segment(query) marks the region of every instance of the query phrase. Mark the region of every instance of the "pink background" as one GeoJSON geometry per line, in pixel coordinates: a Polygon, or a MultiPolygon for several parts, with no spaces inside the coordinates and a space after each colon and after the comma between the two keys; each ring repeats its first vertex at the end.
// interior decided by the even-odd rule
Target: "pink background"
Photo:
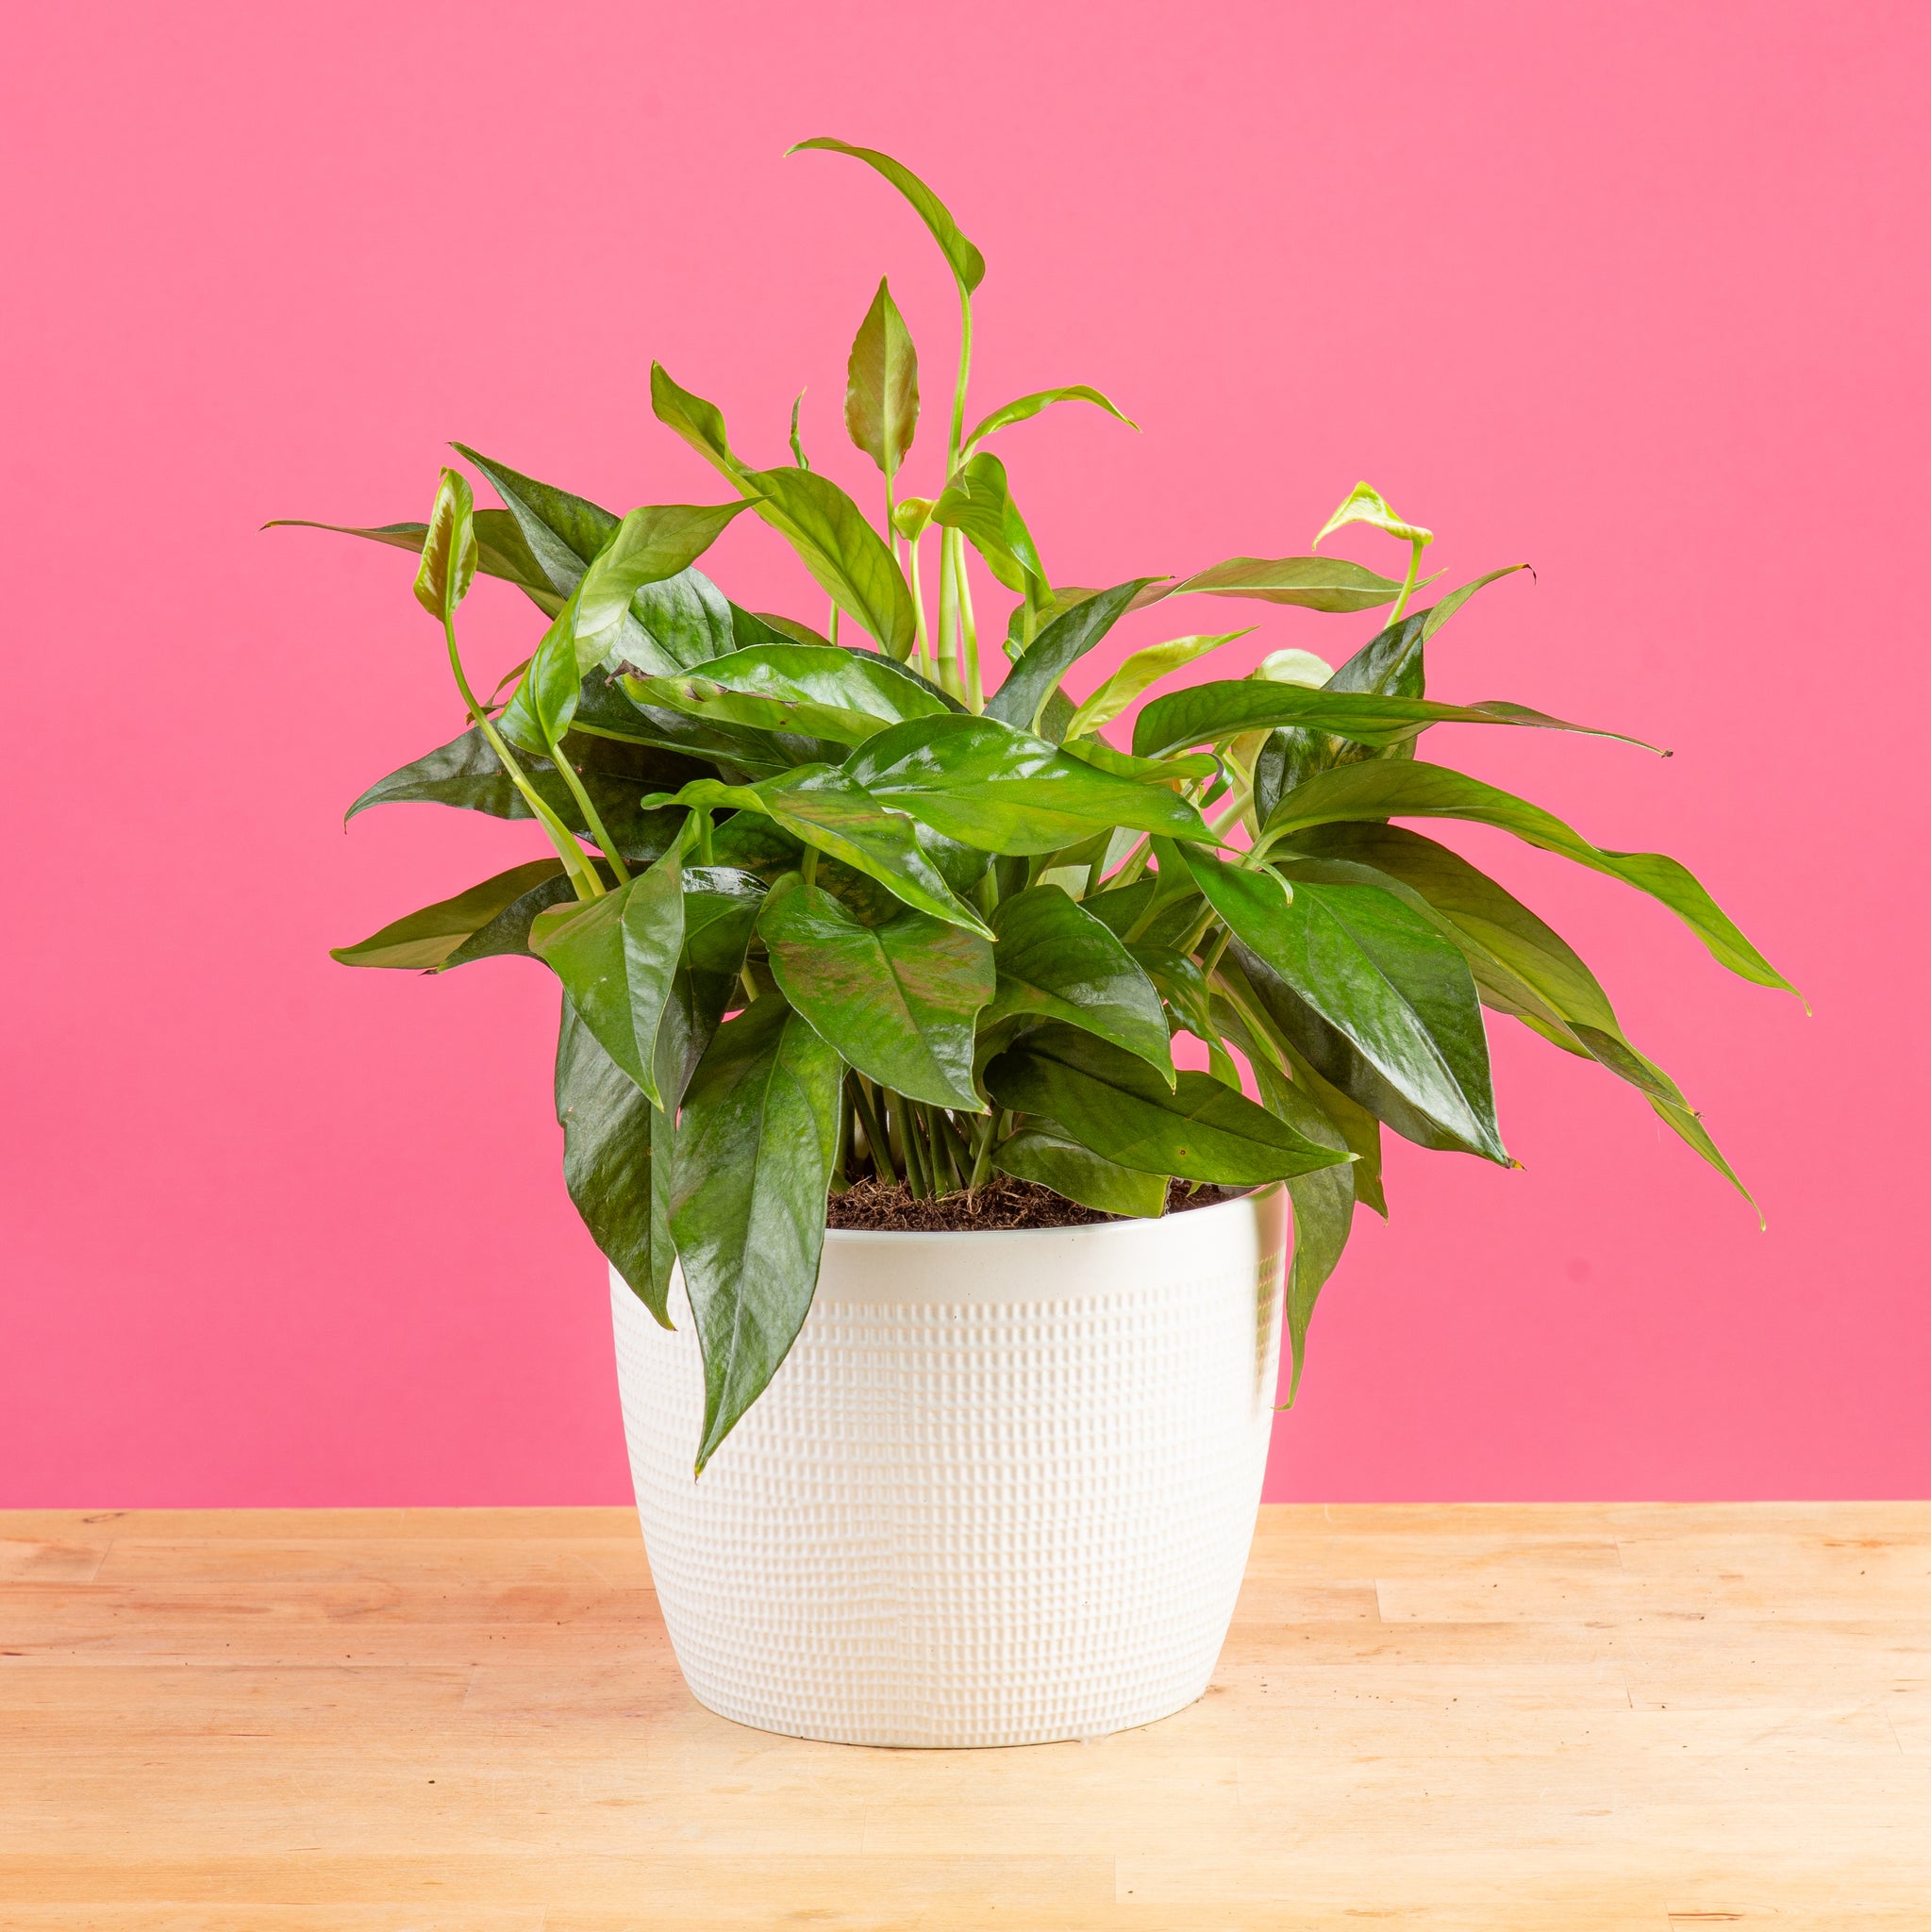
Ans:
{"type": "MultiPolygon", "coordinates": [[[[611,1502],[626,1496],[601,1265],[564,1197],[547,1091],[556,994],[538,968],[494,961],[435,981],[336,968],[325,950],[532,853],[528,827],[396,808],[340,828],[348,799],[460,722],[404,558],[337,538],[256,529],[274,514],[376,522],[424,514],[448,437],[618,507],[720,493],[647,409],[650,357],[724,407],[742,448],[774,462],[800,385],[809,448],[853,488],[872,475],[838,433],[844,348],[884,270],[926,355],[930,465],[952,342],[946,275],[913,218],[863,169],[782,147],[819,131],[887,147],[930,176],[988,256],[976,401],[1083,379],[1120,398],[1144,435],[1072,408],[1008,436],[1004,449],[1056,576],[1084,583],[1300,549],[1357,475],[1442,534],[1432,558],[1456,580],[1523,557],[1540,572],[1487,591],[1436,649],[1438,695],[1515,698],[1673,745],[1675,758],[1540,734],[1442,734],[1437,753],[1545,803],[1605,844],[1669,849],[1693,866],[1817,1009],[1728,980],[1660,909],[1497,836],[1453,835],[1519,885],[1599,967],[1637,1041],[1678,1075],[1760,1197],[1769,1233],[1616,1083],[1499,1023],[1494,1048],[1515,1174],[1395,1145],[1390,1227],[1368,1221],[1317,1319],[1303,1405],[1278,1427],[1271,1493],[1283,1498],[1899,1496],[1931,1491],[1924,1219],[1923,752],[1925,12],[1904,5],[1023,6],[188,5],[29,9],[15,18],[0,89],[9,606],[0,1502],[21,1505],[611,1502]]],[[[735,595],[815,617],[820,602],[771,534],[740,525],[716,559],[735,595]]],[[[535,612],[486,584],[468,625],[472,660],[494,676],[535,635],[535,612]]],[[[1231,669],[1289,642],[1343,656],[1367,622],[1257,609],[1264,626],[1231,669]]]]}

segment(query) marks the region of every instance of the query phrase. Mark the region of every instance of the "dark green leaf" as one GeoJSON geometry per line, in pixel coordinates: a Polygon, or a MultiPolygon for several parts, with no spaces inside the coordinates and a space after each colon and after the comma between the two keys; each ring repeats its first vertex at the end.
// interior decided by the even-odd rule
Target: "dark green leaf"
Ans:
{"type": "MultiPolygon", "coordinates": [[[[527,545],[513,517],[507,509],[486,508],[473,511],[473,528],[477,547],[477,571],[512,583],[526,591],[551,616],[561,602],[527,545]]],[[[345,526],[302,519],[273,519],[262,527],[306,527],[351,535],[420,555],[428,525],[419,522],[395,524],[380,526],[345,526]]]]}
{"type": "Polygon", "coordinates": [[[1020,854],[1051,853],[1107,828],[1126,827],[1202,841],[1212,839],[1195,809],[1163,786],[1115,776],[990,717],[947,716],[914,720],[870,738],[845,763],[846,774],[883,803],[903,809],[944,835],[984,850],[1020,854]]]}
{"type": "Polygon", "coordinates": [[[909,333],[889,290],[889,282],[883,278],[857,333],[848,359],[848,380],[844,408],[846,425],[855,446],[868,454],[888,477],[894,475],[912,444],[920,409],[916,352],[909,333]]]}
{"type": "Polygon", "coordinates": [[[566,994],[563,1002],[555,1074],[555,1110],[565,1134],[564,1178],[570,1194],[592,1238],[626,1283],[664,1326],[671,1326],[667,1303],[669,1257],[660,1270],[654,1265],[652,1216],[653,1167],[653,1108],[635,1083],[608,1056],[574,1012],[566,994]]]}
{"type": "Polygon", "coordinates": [[[944,696],[892,659],[870,651],[847,651],[827,645],[780,643],[736,652],[709,662],[700,676],[649,681],[643,692],[677,708],[736,724],[809,734],[845,743],[858,743],[887,724],[917,717],[953,715],[954,708],[944,696]]]}
{"type": "MultiPolygon", "coordinates": [[[[645,789],[665,789],[684,783],[704,768],[674,754],[574,731],[561,748],[571,759],[606,826],[626,861],[652,860],[664,851],[683,823],[683,814],[641,809],[639,801],[645,789]]],[[[347,818],[380,803],[434,802],[509,820],[530,818],[530,810],[481,733],[474,727],[455,740],[379,780],[350,806],[347,818]]],[[[541,797],[572,829],[589,835],[576,802],[547,758],[531,758],[524,760],[525,773],[541,797]]]]}
{"type": "Polygon", "coordinates": [[[558,596],[567,596],[575,587],[587,564],[597,554],[619,521],[614,514],[570,492],[538,482],[459,443],[454,447],[483,473],[502,498],[538,566],[558,596]]]}
{"type": "Polygon", "coordinates": [[[757,491],[759,512],[791,541],[801,560],[828,595],[891,657],[904,661],[916,642],[916,614],[906,580],[887,546],[845,492],[824,475],[792,468],[747,473],[747,487],[757,491]]]}
{"type": "Polygon", "coordinates": [[[1617,878],[1654,897],[1678,914],[1723,965],[1751,982],[1794,992],[1795,989],[1760,955],[1684,866],[1662,855],[1598,849],[1542,808],[1458,773],[1419,762],[1374,761],[1321,772],[1283,798],[1262,830],[1268,841],[1328,824],[1404,817],[1450,817],[1494,825],[1532,843],[1617,878]]]}
{"type": "Polygon", "coordinates": [[[842,1069],[836,1054],[801,1016],[773,995],[721,1026],[691,1082],[678,1128],[668,1213],[693,1312],[705,1364],[706,1413],[695,1462],[698,1473],[775,1374],[803,1324],[814,1292],[824,1230],[826,1198],[838,1133],[842,1069]]]}
{"type": "Polygon", "coordinates": [[[966,439],[963,451],[970,453],[982,440],[1006,427],[1033,417],[1061,401],[1079,400],[1094,405],[1125,425],[1138,430],[1140,426],[1123,412],[1101,391],[1089,386],[1074,384],[1038,391],[1007,403],[986,417],[966,439]]]}
{"type": "MultiPolygon", "coordinates": [[[[344,965],[433,971],[463,961],[451,956],[482,957],[484,953],[470,951],[478,937],[513,908],[542,896],[545,886],[558,889],[549,903],[571,895],[571,887],[560,861],[553,858],[533,861],[500,874],[450,899],[421,909],[389,924],[356,945],[333,949],[330,956],[344,965]]],[[[524,946],[507,947],[490,945],[484,951],[524,950],[524,946]]],[[[541,907],[534,905],[524,919],[525,933],[528,922],[541,907]]]]}
{"type": "Polygon", "coordinates": [[[477,567],[477,547],[473,525],[474,501],[470,484],[459,473],[445,467],[441,473],[438,490],[423,545],[414,589],[417,599],[431,615],[447,622],[465,597],[477,567]]]}
{"type": "Polygon", "coordinates": [[[1156,1218],[1164,1212],[1167,1185],[1165,1176],[1121,1166],[1088,1149],[1051,1123],[1036,1124],[1008,1137],[995,1151],[991,1164],[1002,1173],[1046,1187],[1068,1199],[1103,1212],[1137,1218],[1156,1218]]]}
{"type": "Polygon", "coordinates": [[[685,928],[680,844],[676,844],[629,884],[577,908],[556,908],[541,916],[532,934],[532,948],[558,974],[579,1017],[617,1064],[638,1084],[655,1106],[666,1105],[657,1077],[656,1052],[658,1030],[684,947],[685,928]]]}
{"type": "Polygon", "coordinates": [[[1179,1023],[1200,1039],[1208,1042],[1219,1037],[1209,1005],[1209,988],[1200,966],[1192,958],[1173,948],[1140,941],[1126,948],[1172,1008],[1179,1023]]]}
{"type": "Polygon", "coordinates": [[[1152,578],[1139,578],[1086,597],[1048,622],[1014,665],[1001,687],[987,703],[985,714],[1022,729],[1031,729],[1070,666],[1099,643],[1152,578]]]}
{"type": "Polygon", "coordinates": [[[990,1063],[984,1078],[997,1104],[1030,1114],[1045,1114],[1094,1153],[1136,1171],[1229,1185],[1257,1185],[1329,1165],[1345,1157],[1307,1141],[1249,1100],[1205,1074],[1181,1072],[1174,1091],[1142,1060],[1082,1030],[1054,1024],[1030,1032],[990,1063]]]}
{"type": "Polygon", "coordinates": [[[1043,590],[1045,572],[1033,539],[1013,501],[1004,465],[990,453],[972,457],[957,471],[934,505],[930,521],[942,526],[959,529],[980,554],[994,576],[1010,591],[1024,591],[1030,577],[1043,590]]]}
{"type": "Polygon", "coordinates": [[[900,162],[877,150],[852,145],[831,137],[818,137],[795,144],[787,154],[811,150],[831,151],[859,159],[878,172],[906,198],[925,224],[946,258],[964,295],[969,295],[982,281],[986,268],[981,252],[961,233],[946,207],[929,188],[900,162]]]}
{"type": "Polygon", "coordinates": [[[971,1111],[983,1110],[972,1078],[974,1016],[993,994],[992,951],[982,937],[903,908],[879,924],[859,924],[835,897],[792,876],[774,889],[758,920],[777,985],[791,1002],[848,1063],[874,1081],[914,1099],[971,1111]]]}
{"type": "MultiPolygon", "coordinates": [[[[1246,952],[1254,955],[1411,1106],[1440,1126],[1456,1146],[1507,1164],[1495,1120],[1486,1040],[1475,989],[1462,953],[1427,920],[1390,892],[1372,886],[1297,884],[1290,893],[1277,874],[1229,866],[1190,850],[1186,859],[1208,902],[1246,952]]],[[[1323,1054],[1303,1044],[1311,1061],[1345,1091],[1354,1090],[1323,1063],[1323,1054]]]]}
{"type": "Polygon", "coordinates": [[[1105,925],[1056,886],[1039,885],[1001,901],[992,915],[998,979],[996,1001],[986,1020],[1021,1012],[1065,1022],[1098,1035],[1154,1066],[1170,1084],[1174,1077],[1168,1031],[1157,989],[1120,940],[1105,925]]]}

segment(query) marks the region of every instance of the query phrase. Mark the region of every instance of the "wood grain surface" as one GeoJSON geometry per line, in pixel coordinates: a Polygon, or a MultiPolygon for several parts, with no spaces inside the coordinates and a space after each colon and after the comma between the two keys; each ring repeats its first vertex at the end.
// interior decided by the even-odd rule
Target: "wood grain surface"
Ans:
{"type": "Polygon", "coordinates": [[[699,1708],[680,1682],[631,1512],[623,1509],[0,1513],[0,1926],[10,1932],[734,1932],[734,1928],[1191,1932],[1394,1926],[1465,1932],[1614,1932],[1735,1925],[1788,1932],[1926,1932],[1931,1926],[1931,1505],[1268,1507],[1233,1630],[1208,1695],[1171,1720],[1093,1743],[949,1754],[815,1745],[742,1729],[699,1708]]]}

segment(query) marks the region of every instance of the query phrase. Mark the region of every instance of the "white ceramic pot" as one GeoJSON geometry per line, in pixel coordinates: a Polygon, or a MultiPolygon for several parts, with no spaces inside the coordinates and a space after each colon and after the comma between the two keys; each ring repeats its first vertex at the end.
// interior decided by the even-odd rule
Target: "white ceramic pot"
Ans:
{"type": "Polygon", "coordinates": [[[680,1668],[695,1696],[714,1712],[752,1726],[812,1740],[892,1746],[993,1746],[1094,1737],[1167,1716],[1203,1694],[1224,1641],[1252,1541],[1275,1395],[1280,1295],[1290,1221],[1284,1190],[1165,1217],[1074,1228],[960,1234],[828,1232],[816,1297],[800,1337],[768,1390],[694,1481],[691,1471],[703,1407],[702,1365],[680,1279],[673,1277],[674,1333],[663,1330],[613,1274],[615,1349],[636,1497],[655,1584],[680,1668]]]}

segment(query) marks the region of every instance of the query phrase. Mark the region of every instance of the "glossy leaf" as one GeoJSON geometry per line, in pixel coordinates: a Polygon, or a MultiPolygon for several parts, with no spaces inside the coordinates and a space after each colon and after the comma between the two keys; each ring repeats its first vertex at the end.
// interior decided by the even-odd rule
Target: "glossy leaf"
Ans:
{"type": "Polygon", "coordinates": [[[483,474],[501,497],[541,571],[558,596],[567,596],[575,587],[587,563],[597,554],[619,521],[614,514],[573,493],[535,480],[459,442],[453,446],[483,474]]]}
{"type": "Polygon", "coordinates": [[[1168,785],[1211,776],[1224,769],[1220,757],[1207,752],[1187,755],[1170,754],[1157,758],[1145,758],[1119,751],[1096,733],[1063,740],[1060,749],[1068,756],[1116,776],[1168,785]]]}
{"type": "Polygon", "coordinates": [[[849,1064],[874,1081],[917,1100],[971,1111],[983,1110],[972,1079],[974,1017],[993,993],[992,949],[981,936],[903,908],[878,924],[860,924],[831,895],[792,876],[773,889],[757,927],[769,949],[771,969],[786,997],[849,1064]]]}
{"type": "MultiPolygon", "coordinates": [[[[1036,637],[1054,621],[1078,606],[1100,594],[1098,590],[1089,587],[1062,585],[1047,587],[1043,594],[1034,586],[1032,601],[1017,604],[1010,612],[1003,643],[1007,658],[1015,660],[1029,648],[1024,626],[1030,621],[1036,637]]],[[[1068,700],[1067,710],[1070,719],[1073,707],[1068,700]]]]}
{"type": "Polygon", "coordinates": [[[1004,683],[985,706],[987,715],[1022,729],[1031,729],[1069,668],[1102,641],[1152,578],[1139,578],[1082,599],[1047,624],[1013,666],[1004,683]]]}
{"type": "Polygon", "coordinates": [[[477,567],[477,547],[473,525],[474,498],[468,480],[453,469],[443,468],[423,544],[413,592],[431,616],[445,621],[452,617],[467,592],[477,567]]]}
{"type": "Polygon", "coordinates": [[[577,593],[574,593],[547,629],[506,708],[497,721],[499,731],[509,742],[524,750],[544,755],[560,742],[575,718],[583,678],[578,670],[575,630],[577,593]]]}
{"type": "Polygon", "coordinates": [[[691,1083],[678,1125],[668,1216],[691,1301],[704,1361],[707,1404],[695,1468],[702,1469],[775,1373],[798,1334],[813,1297],[824,1231],[825,1205],[839,1127],[841,1066],[834,1050],[783,999],[771,995],[720,1027],[691,1083]]]}
{"type": "Polygon", "coordinates": [[[1166,675],[1251,632],[1250,627],[1233,632],[1182,637],[1135,652],[1093,692],[1078,706],[1065,736],[1070,740],[1098,729],[1122,712],[1144,691],[1166,675]]]}
{"type": "Polygon", "coordinates": [[[1419,614],[1423,620],[1423,637],[1424,641],[1434,635],[1479,591],[1506,576],[1531,568],[1527,563],[1518,563],[1492,571],[1452,591],[1430,608],[1419,614]]]}
{"type": "Polygon", "coordinates": [[[1125,948],[1174,1011],[1174,1019],[1205,1042],[1215,1040],[1219,1033],[1210,1008],[1210,991],[1200,965],[1190,956],[1171,947],[1139,941],[1125,948]]]}
{"type": "Polygon", "coordinates": [[[1246,598],[1335,613],[1357,612],[1393,602],[1401,591],[1401,583],[1344,559],[1315,556],[1272,559],[1240,557],[1227,559],[1155,593],[1147,602],[1169,595],[1198,593],[1246,598]]]}
{"type": "Polygon", "coordinates": [[[1681,863],[1659,854],[1616,852],[1595,847],[1542,808],[1459,773],[1420,762],[1377,761],[1320,772],[1283,799],[1264,828],[1264,838],[1287,837],[1322,824],[1407,817],[1448,817],[1490,824],[1636,887],[1676,913],[1721,963],[1751,982],[1794,992],[1795,989],[1769,963],[1681,863]]]}
{"type": "Polygon", "coordinates": [[[983,440],[1004,428],[1039,415],[1045,409],[1063,401],[1078,400],[1092,404],[1138,432],[1140,425],[1118,408],[1103,392],[1088,385],[1074,384],[1040,391],[1019,398],[997,408],[977,425],[966,439],[962,450],[968,455],[983,440]]]}
{"type": "Polygon", "coordinates": [[[896,661],[874,653],[845,651],[829,645],[781,644],[755,647],[711,661],[701,678],[650,682],[648,692],[678,707],[738,723],[815,735],[858,744],[887,724],[915,718],[956,714],[953,702],[896,661]]]}
{"type": "Polygon", "coordinates": [[[903,662],[916,641],[916,618],[908,586],[887,546],[847,494],[824,475],[792,468],[748,473],[747,485],[758,492],[760,513],[774,509],[778,514],[766,517],[788,540],[815,579],[833,600],[890,655],[903,662]]]}
{"type": "Polygon", "coordinates": [[[1466,707],[1416,698],[1363,693],[1243,678],[1200,685],[1154,700],[1140,713],[1134,731],[1134,751],[1147,757],[1187,745],[1224,741],[1245,733],[1287,725],[1317,729],[1374,747],[1397,743],[1439,724],[1485,724],[1581,732],[1640,742],[1599,728],[1577,725],[1506,701],[1486,701],[1466,707]]]}
{"type": "Polygon", "coordinates": [[[991,1164],[1000,1172],[1047,1188],[1068,1199],[1102,1212],[1135,1218],[1157,1218],[1164,1212],[1167,1185],[1166,1176],[1121,1166],[1090,1150],[1052,1123],[1036,1123],[1008,1137],[994,1152],[991,1164]]]}
{"type": "Polygon", "coordinates": [[[652,804],[731,808],[763,813],[794,837],[876,879],[908,906],[988,937],[990,933],[975,912],[957,899],[904,814],[890,810],[844,772],[825,764],[803,765],[751,787],[730,786],[712,780],[694,780],[673,797],[654,794],[652,804]]]}
{"type": "Polygon", "coordinates": [[[878,172],[905,197],[924,223],[945,257],[963,293],[969,295],[982,281],[986,268],[981,252],[963,235],[945,206],[929,188],[899,161],[876,150],[852,145],[834,138],[821,137],[800,142],[786,151],[788,155],[811,150],[834,152],[859,159],[878,172]]]}
{"type": "Polygon", "coordinates": [[[1088,1032],[1054,1024],[1029,1033],[989,1063],[984,1079],[996,1103],[1023,1113],[1045,1115],[1101,1157],[1144,1173],[1238,1186],[1257,1185],[1329,1165],[1345,1157],[1311,1142],[1208,1074],[1182,1071],[1173,1091],[1145,1062],[1088,1032]]]}
{"type": "Polygon", "coordinates": [[[685,924],[680,841],[630,883],[580,908],[553,909],[537,920],[531,947],[559,976],[578,1016],[614,1060],[657,1106],[664,1104],[656,1071],[656,1047],[659,1025],[684,947],[685,924]]]}
{"type": "Polygon", "coordinates": [[[1158,991],[1141,965],[1112,932],[1057,886],[1041,884],[1002,901],[992,914],[998,983],[996,998],[986,1022],[1016,1012],[1064,1022],[1095,1034],[1152,1065],[1171,1084],[1174,1078],[1167,1026],[1158,991]]]}
{"type": "Polygon", "coordinates": [[[654,414],[728,477],[741,485],[748,473],[730,449],[724,418],[716,406],[679,386],[659,362],[653,361],[650,374],[650,397],[654,414]]]}
{"type": "MultiPolygon", "coordinates": [[[[1298,884],[1290,891],[1276,874],[1222,863],[1190,850],[1185,860],[1213,908],[1234,936],[1410,1105],[1441,1127],[1457,1147],[1507,1164],[1495,1119],[1486,1038],[1473,982],[1461,951],[1395,895],[1373,887],[1298,884]]],[[[1324,1073],[1323,1054],[1307,1045],[1302,1048],[1324,1073]]]]}
{"type": "Polygon", "coordinates": [[[873,736],[847,759],[846,774],[880,802],[903,810],[949,837],[989,851],[1032,855],[1056,851],[1102,829],[1123,826],[1190,840],[1211,840],[1196,810],[1164,787],[1105,773],[1037,738],[986,717],[946,716],[915,720],[873,736]]]}
{"type": "Polygon", "coordinates": [[[913,441],[920,409],[916,351],[905,322],[891,295],[888,280],[883,278],[859,328],[849,356],[844,410],[848,432],[855,445],[869,456],[889,478],[896,474],[913,441]]]}
{"type": "Polygon", "coordinates": [[[344,965],[433,971],[459,962],[452,958],[512,908],[536,896],[546,884],[560,887],[560,897],[571,896],[571,888],[559,859],[536,860],[496,875],[450,899],[424,908],[389,924],[359,943],[331,950],[331,957],[344,965]]]}
{"type": "MultiPolygon", "coordinates": [[[[641,808],[643,790],[683,784],[699,767],[674,753],[573,731],[562,745],[625,861],[653,859],[665,850],[682,824],[682,815],[641,808]]],[[[474,728],[376,782],[348,808],[347,819],[375,805],[401,802],[432,802],[508,820],[529,819],[531,811],[479,730],[474,728]]],[[[524,771],[538,793],[569,827],[588,837],[579,806],[547,758],[525,758],[524,771]]]]}
{"type": "Polygon", "coordinates": [[[595,672],[583,684],[575,724],[577,736],[589,734],[676,755],[687,775],[696,775],[704,768],[689,769],[691,760],[709,760],[735,781],[776,775],[796,760],[791,752],[795,742],[765,730],[728,724],[649,700],[642,680],[635,677],[605,678],[595,672]]]}
{"type": "Polygon", "coordinates": [[[1030,578],[1043,588],[1045,574],[1035,542],[1012,498],[1005,467],[996,457],[982,453],[965,461],[948,483],[932,508],[931,521],[942,526],[958,529],[978,551],[994,576],[1010,590],[1024,591],[1030,578]]]}
{"type": "Polygon", "coordinates": [[[574,631],[576,648],[575,670],[579,677],[622,648],[634,597],[641,589],[681,575],[750,503],[741,501],[715,506],[671,505],[640,507],[627,513],[589,564],[576,593],[574,631]]]}
{"type": "Polygon", "coordinates": [[[1313,540],[1315,547],[1337,529],[1353,523],[1366,523],[1397,538],[1424,546],[1433,541],[1433,532],[1400,519],[1380,493],[1366,482],[1358,482],[1313,540]]]}

